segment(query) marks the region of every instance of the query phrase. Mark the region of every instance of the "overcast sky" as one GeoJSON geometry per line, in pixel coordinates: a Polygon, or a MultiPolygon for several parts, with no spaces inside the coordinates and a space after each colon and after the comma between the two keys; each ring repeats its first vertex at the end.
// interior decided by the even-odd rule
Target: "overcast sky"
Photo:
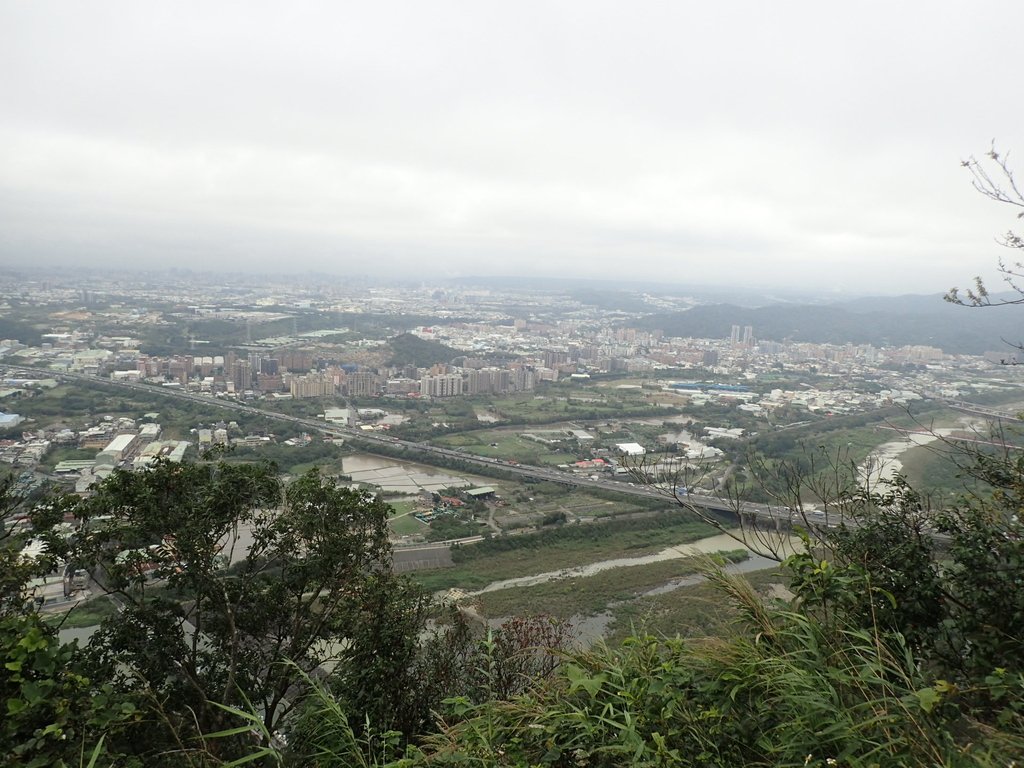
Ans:
{"type": "Polygon", "coordinates": [[[816,288],[825,292],[933,292],[991,273],[1002,252],[993,239],[1016,223],[1014,211],[977,196],[959,160],[986,152],[993,137],[1024,175],[1024,112],[1018,51],[1024,35],[1024,2],[689,2],[324,2],[0,2],[0,264],[39,263],[239,268],[393,275],[537,274],[816,288]]]}

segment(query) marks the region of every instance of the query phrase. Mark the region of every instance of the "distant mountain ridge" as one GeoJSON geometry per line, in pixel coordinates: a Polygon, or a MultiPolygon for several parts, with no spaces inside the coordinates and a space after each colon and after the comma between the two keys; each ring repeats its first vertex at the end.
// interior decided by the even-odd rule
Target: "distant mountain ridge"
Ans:
{"type": "MultiPolygon", "coordinates": [[[[946,302],[944,298],[945,294],[907,294],[896,296],[881,296],[861,297],[844,301],[831,303],[830,305],[858,313],[871,312],[878,312],[898,314],[922,314],[943,313],[948,309],[961,310],[965,309],[946,302]]],[[[990,300],[994,303],[1003,301],[1007,302],[1021,299],[1023,297],[1011,292],[1003,292],[990,295],[990,300]]],[[[997,307],[983,309],[983,311],[997,311],[997,307]]]]}
{"type": "Polygon", "coordinates": [[[648,329],[660,329],[669,335],[711,338],[729,338],[732,325],[753,325],[754,338],[764,340],[841,344],[848,343],[882,346],[925,345],[941,348],[947,353],[980,354],[992,350],[1011,352],[1010,344],[1024,341],[1024,306],[1009,306],[998,308],[964,308],[944,302],[941,297],[905,296],[901,297],[863,299],[826,306],[773,305],[751,309],[728,304],[702,305],[683,312],[653,314],[639,319],[635,324],[648,329]]]}
{"type": "Polygon", "coordinates": [[[591,277],[549,277],[533,275],[515,275],[511,276],[468,276],[449,278],[444,282],[458,288],[487,288],[500,291],[507,290],[584,297],[588,295],[602,296],[605,303],[625,305],[646,293],[656,295],[691,296],[708,303],[726,303],[754,307],[778,303],[801,304],[833,303],[806,290],[694,284],[683,281],[623,277],[614,279],[591,277]],[[610,298],[615,295],[621,297],[617,303],[610,298]]]}
{"type": "MultiPolygon", "coordinates": [[[[1024,344],[1024,305],[981,308],[960,307],[944,301],[943,294],[910,294],[895,296],[869,296],[830,301],[824,296],[801,296],[795,291],[742,288],[675,285],[645,281],[615,283],[605,279],[544,278],[534,276],[457,278],[451,284],[486,285],[499,289],[532,289],[542,293],[557,293],[596,309],[633,315],[622,324],[649,329],[660,329],[669,335],[703,338],[729,338],[732,325],[753,325],[755,338],[764,340],[885,346],[930,345],[952,354],[982,354],[989,351],[1011,354],[1015,343],[1024,344]],[[687,310],[651,313],[652,306],[644,296],[692,296],[697,305],[687,310]]],[[[1021,296],[1011,291],[990,296],[992,302],[1020,300],[1021,296]]]]}

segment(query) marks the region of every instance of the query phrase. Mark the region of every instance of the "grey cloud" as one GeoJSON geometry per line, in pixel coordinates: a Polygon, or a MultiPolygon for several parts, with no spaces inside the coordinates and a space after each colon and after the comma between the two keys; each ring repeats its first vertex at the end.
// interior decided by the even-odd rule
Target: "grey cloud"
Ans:
{"type": "Polygon", "coordinates": [[[442,3],[1,3],[0,8],[0,144],[0,263],[14,263],[30,254],[63,262],[110,258],[159,261],[350,269],[368,260],[387,271],[615,273],[636,264],[678,280],[696,279],[879,288],[895,291],[936,291],[991,268],[999,254],[990,237],[1010,225],[1009,213],[974,197],[956,161],[998,137],[1013,149],[1024,115],[1006,53],[976,30],[1021,28],[1024,8],[1008,1],[983,3],[607,3],[600,2],[442,3]]]}

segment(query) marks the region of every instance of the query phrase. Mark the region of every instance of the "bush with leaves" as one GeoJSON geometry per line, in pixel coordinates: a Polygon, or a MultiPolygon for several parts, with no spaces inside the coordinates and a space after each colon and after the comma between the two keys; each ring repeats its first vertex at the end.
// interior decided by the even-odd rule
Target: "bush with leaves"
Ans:
{"type": "MultiPolygon", "coordinates": [[[[923,670],[900,634],[817,620],[816,614],[781,605],[769,606],[742,581],[713,570],[711,578],[738,609],[741,617],[733,637],[705,640],[663,640],[642,636],[631,638],[619,649],[600,648],[568,658],[549,685],[506,702],[493,701],[460,710],[461,722],[429,741],[422,753],[400,765],[582,766],[608,768],[615,766],[814,766],[1005,765],[1024,752],[1024,718],[1013,708],[1024,691],[1024,677],[1003,673],[976,684],[1009,703],[1000,723],[986,723],[961,706],[964,690],[923,670]]],[[[822,580],[823,569],[811,580],[822,580]]]]}
{"type": "Polygon", "coordinates": [[[934,510],[898,476],[882,493],[862,493],[847,507],[848,520],[825,536],[822,558],[800,554],[786,562],[794,575],[793,588],[801,600],[801,609],[825,624],[851,625],[884,633],[898,633],[924,670],[970,690],[998,669],[1024,675],[1024,531],[1006,502],[1016,498],[1016,490],[1004,487],[987,499],[964,499],[948,509],[934,510]]]}
{"type": "Polygon", "coordinates": [[[96,583],[121,605],[120,614],[103,622],[84,651],[87,668],[96,679],[109,679],[120,693],[132,696],[145,716],[125,738],[151,763],[180,764],[184,754],[196,762],[225,760],[250,753],[253,739],[277,738],[302,699],[303,681],[334,667],[341,682],[337,689],[354,721],[385,714],[402,732],[411,733],[422,727],[423,713],[403,710],[404,672],[425,619],[423,595],[390,573],[390,547],[387,536],[388,505],[365,492],[342,488],[313,470],[284,487],[271,466],[216,463],[158,464],[143,473],[116,472],[74,510],[82,528],[72,555],[87,565],[96,583]],[[222,733],[231,724],[227,708],[242,706],[258,712],[267,738],[244,730],[211,741],[203,734],[222,733]]]}
{"type": "Polygon", "coordinates": [[[51,573],[66,546],[63,538],[54,533],[54,526],[62,520],[65,511],[73,506],[73,499],[57,495],[45,496],[29,504],[13,492],[9,481],[0,488],[0,568],[0,764],[44,767],[81,765],[93,754],[111,757],[111,753],[102,746],[103,734],[118,730],[136,719],[136,708],[130,699],[117,694],[109,685],[88,678],[77,645],[60,643],[55,628],[44,622],[28,586],[31,580],[51,573]],[[44,553],[36,557],[23,556],[23,548],[34,538],[45,543],[44,553]],[[6,525],[7,520],[19,520],[18,525],[6,525]]]}

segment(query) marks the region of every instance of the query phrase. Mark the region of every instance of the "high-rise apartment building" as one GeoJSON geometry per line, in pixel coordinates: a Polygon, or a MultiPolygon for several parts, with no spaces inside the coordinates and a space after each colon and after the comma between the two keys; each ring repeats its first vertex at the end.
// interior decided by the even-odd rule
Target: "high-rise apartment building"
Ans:
{"type": "Polygon", "coordinates": [[[420,382],[420,394],[424,396],[443,398],[457,396],[463,394],[463,380],[461,374],[438,374],[423,376],[420,382]]]}
{"type": "Polygon", "coordinates": [[[550,368],[554,368],[566,363],[569,361],[569,356],[567,352],[555,350],[548,350],[544,352],[544,366],[550,368]]]}
{"type": "Polygon", "coordinates": [[[235,392],[244,392],[253,388],[252,375],[252,369],[248,360],[236,360],[232,366],[232,378],[235,392]]]}
{"type": "Polygon", "coordinates": [[[310,371],[313,367],[313,353],[309,351],[289,348],[282,348],[276,351],[275,357],[286,370],[294,372],[305,371],[310,371]]]}
{"type": "Polygon", "coordinates": [[[367,371],[356,371],[347,374],[347,392],[350,397],[371,397],[378,394],[378,377],[374,373],[367,371]]]}
{"type": "Polygon", "coordinates": [[[420,392],[420,384],[419,380],[403,377],[386,380],[385,386],[385,393],[391,395],[406,395],[420,392]]]}
{"type": "Polygon", "coordinates": [[[290,391],[293,398],[297,399],[332,396],[336,394],[336,389],[333,377],[312,373],[304,376],[293,376],[290,381],[290,391]]]}
{"type": "Polygon", "coordinates": [[[485,394],[492,392],[490,370],[473,369],[469,369],[465,383],[465,392],[470,395],[485,394]]]}
{"type": "Polygon", "coordinates": [[[513,383],[514,388],[518,391],[532,391],[535,387],[535,374],[532,368],[525,366],[520,366],[512,369],[513,383]]]}

